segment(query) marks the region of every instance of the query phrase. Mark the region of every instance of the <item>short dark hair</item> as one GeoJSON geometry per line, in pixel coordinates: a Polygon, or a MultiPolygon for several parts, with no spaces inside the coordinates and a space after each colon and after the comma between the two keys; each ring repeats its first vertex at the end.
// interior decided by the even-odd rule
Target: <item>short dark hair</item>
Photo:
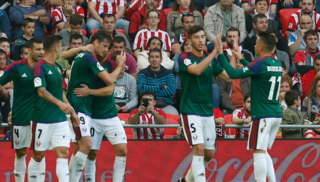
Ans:
{"type": "Polygon", "coordinates": [[[159,53],[161,58],[162,58],[162,54],[160,49],[158,48],[153,48],[149,50],[149,57],[151,53],[154,52],[158,52],[159,53]]]}
{"type": "Polygon", "coordinates": [[[111,57],[111,61],[112,59],[115,63],[116,61],[117,56],[121,54],[121,52],[114,52],[112,56],[111,57]]]}
{"type": "Polygon", "coordinates": [[[24,51],[24,50],[28,49],[28,46],[23,46],[21,49],[21,55],[24,51]]]}
{"type": "Polygon", "coordinates": [[[33,19],[29,18],[25,18],[22,22],[22,27],[26,27],[28,23],[35,23],[35,21],[33,19]]]}
{"type": "Polygon", "coordinates": [[[61,41],[63,38],[62,36],[58,35],[49,35],[45,37],[43,41],[43,46],[45,51],[47,51],[51,49],[59,43],[61,43],[61,41]]]}
{"type": "Polygon", "coordinates": [[[295,90],[290,90],[286,92],[285,97],[285,101],[287,105],[288,106],[292,106],[294,105],[294,101],[298,99],[299,99],[299,93],[295,90]]]}
{"type": "Polygon", "coordinates": [[[181,52],[185,52],[184,47],[188,40],[191,40],[188,38],[186,38],[183,42],[181,46],[181,52]]]}
{"type": "Polygon", "coordinates": [[[6,54],[5,55],[7,58],[8,56],[6,53],[3,49],[0,49],[0,55],[2,54],[6,54]]]}
{"type": "Polygon", "coordinates": [[[43,40],[39,38],[35,37],[32,38],[28,41],[27,46],[31,49],[33,49],[35,43],[38,44],[42,44],[43,42],[43,40]]]}
{"type": "Polygon", "coordinates": [[[184,23],[184,17],[193,17],[195,19],[194,15],[192,14],[194,13],[183,13],[181,18],[181,22],[184,23]]]}
{"type": "Polygon", "coordinates": [[[250,98],[251,97],[251,93],[249,91],[246,95],[245,93],[244,100],[245,103],[249,97],[250,98]]]}
{"type": "Polygon", "coordinates": [[[188,37],[191,38],[193,34],[194,34],[200,31],[204,31],[203,27],[197,25],[192,27],[191,27],[188,32],[188,37]]]}
{"type": "Polygon", "coordinates": [[[267,0],[255,0],[255,4],[256,6],[258,2],[261,1],[266,1],[269,6],[270,2],[267,0]]]}
{"type": "Polygon", "coordinates": [[[314,60],[320,60],[320,54],[319,54],[317,55],[316,55],[314,60]]]}
{"type": "Polygon", "coordinates": [[[142,97],[146,95],[150,95],[153,96],[154,100],[156,100],[156,94],[153,92],[148,90],[144,92],[141,94],[141,95],[139,100],[142,101],[142,97]]]}
{"type": "Polygon", "coordinates": [[[269,34],[273,34],[277,35],[277,34],[276,30],[272,29],[267,29],[265,32],[269,34]]]}
{"type": "MultiPolygon", "coordinates": [[[[316,0],[314,0],[312,2],[314,6],[316,4],[316,0]]],[[[303,3],[303,0],[301,0],[301,3],[303,3]]]]}
{"type": "Polygon", "coordinates": [[[258,18],[260,19],[263,18],[267,18],[266,15],[262,14],[256,14],[253,18],[253,23],[256,24],[257,24],[258,18]]]}
{"type": "Polygon", "coordinates": [[[285,70],[287,69],[286,66],[285,62],[280,61],[281,63],[282,68],[285,70]]]}
{"type": "Polygon", "coordinates": [[[317,36],[318,40],[319,38],[319,36],[317,31],[315,30],[309,30],[305,32],[304,39],[306,40],[308,36],[312,35],[317,36]]]}
{"type": "Polygon", "coordinates": [[[240,33],[239,29],[233,27],[229,28],[226,32],[226,37],[228,34],[228,32],[234,32],[234,31],[238,32],[238,36],[240,37],[240,33]]]}
{"type": "Polygon", "coordinates": [[[112,42],[110,41],[112,41],[111,36],[104,31],[104,30],[101,29],[95,32],[95,33],[91,35],[90,42],[91,45],[95,40],[98,40],[99,42],[100,43],[104,41],[112,42]]]}
{"type": "Polygon", "coordinates": [[[152,12],[156,12],[158,14],[158,18],[160,18],[160,16],[159,12],[155,9],[152,9],[148,11],[146,15],[147,19],[148,18],[150,13],[152,12]]]}
{"type": "Polygon", "coordinates": [[[78,34],[80,33],[74,33],[76,34],[72,34],[70,37],[69,43],[71,44],[72,40],[76,40],[81,39],[81,40],[83,43],[83,39],[82,35],[78,34]]]}
{"type": "Polygon", "coordinates": [[[8,42],[10,45],[10,43],[9,39],[4,37],[0,37],[0,44],[2,44],[4,42],[8,42]]]}
{"type": "MultiPolygon", "coordinates": [[[[198,10],[197,9],[197,8],[193,2],[194,1],[191,1],[189,6],[189,10],[194,11],[198,10]]],[[[177,2],[177,0],[175,0],[174,3],[173,7],[173,11],[178,11],[180,7],[180,6],[177,2]]]]}
{"type": "Polygon", "coordinates": [[[102,19],[107,18],[113,17],[115,20],[116,22],[116,18],[115,15],[111,14],[101,13],[101,17],[102,19]]]}
{"type": "Polygon", "coordinates": [[[122,42],[124,43],[124,47],[126,47],[126,42],[124,38],[120,36],[115,36],[117,37],[114,37],[112,41],[110,43],[110,48],[114,46],[114,42],[118,43],[118,44],[122,42]]]}
{"type": "Polygon", "coordinates": [[[76,26],[77,25],[82,25],[83,21],[83,17],[78,14],[72,14],[69,19],[69,24],[72,25],[76,26]]]}
{"type": "Polygon", "coordinates": [[[163,45],[163,41],[158,37],[154,36],[155,37],[151,37],[148,41],[147,44],[147,48],[150,47],[152,41],[156,39],[160,41],[161,47],[161,49],[163,45]]]}
{"type": "Polygon", "coordinates": [[[270,52],[272,52],[274,49],[276,45],[276,40],[274,36],[270,34],[265,32],[262,32],[259,34],[260,42],[263,46],[265,50],[265,51],[270,52]]]}

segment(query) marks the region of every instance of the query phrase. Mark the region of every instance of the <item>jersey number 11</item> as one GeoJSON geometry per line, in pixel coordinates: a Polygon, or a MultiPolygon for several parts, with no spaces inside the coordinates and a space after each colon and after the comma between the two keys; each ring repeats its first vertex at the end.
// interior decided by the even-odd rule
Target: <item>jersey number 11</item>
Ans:
{"type": "Polygon", "coordinates": [[[271,82],[270,92],[269,93],[268,100],[273,100],[274,98],[273,99],[274,95],[274,91],[276,88],[277,92],[276,92],[277,94],[275,100],[278,100],[279,96],[280,87],[281,81],[281,76],[280,76],[277,78],[276,76],[272,76],[269,81],[270,82],[271,82]],[[276,82],[278,82],[277,86],[278,86],[277,90],[276,87],[276,82]]]}

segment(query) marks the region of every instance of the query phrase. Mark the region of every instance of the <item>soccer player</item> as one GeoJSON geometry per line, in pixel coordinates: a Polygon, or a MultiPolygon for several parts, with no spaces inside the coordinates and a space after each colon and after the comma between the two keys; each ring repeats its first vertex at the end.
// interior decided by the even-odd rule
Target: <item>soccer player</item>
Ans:
{"type": "MultiPolygon", "coordinates": [[[[193,159],[189,170],[185,178],[180,178],[179,182],[187,181],[206,182],[205,171],[205,167],[213,156],[213,151],[215,148],[215,141],[216,137],[215,124],[213,110],[213,98],[212,88],[213,76],[217,75],[222,79],[231,82],[225,71],[223,70],[215,57],[217,50],[215,49],[209,54],[204,51],[206,40],[205,33],[202,27],[198,26],[194,26],[189,29],[188,36],[190,38],[192,46],[192,51],[182,53],[178,60],[180,67],[180,74],[182,90],[181,106],[180,110],[181,114],[181,122],[184,129],[184,134],[188,143],[192,146],[193,154],[193,159]]],[[[221,37],[221,33],[217,36],[221,37]]]]}
{"type": "MultiPolygon", "coordinates": [[[[85,162],[92,146],[92,142],[90,132],[90,127],[92,112],[92,96],[78,97],[74,94],[73,90],[76,88],[80,88],[82,84],[92,88],[94,87],[94,81],[96,80],[96,76],[101,79],[104,84],[113,85],[122,68],[124,68],[126,59],[122,59],[118,68],[114,71],[117,72],[113,75],[108,74],[100,64],[98,60],[102,60],[107,57],[108,47],[111,41],[111,36],[101,29],[92,35],[89,43],[92,44],[93,48],[92,52],[81,52],[77,54],[71,68],[70,83],[69,81],[67,96],[68,100],[75,110],[81,122],[79,127],[71,127],[71,133],[75,133],[75,136],[71,138],[75,144],[74,153],[71,157],[69,167],[70,177],[70,181],[77,182],[80,180],[82,170],[85,164],[85,162]]],[[[93,90],[97,92],[92,95],[97,94],[103,96],[105,96],[113,94],[114,87],[110,88],[110,86],[103,88],[102,86],[100,90],[93,90]]],[[[82,47],[78,50],[84,49],[82,47]]]]}
{"type": "MultiPolygon", "coordinates": [[[[28,41],[28,48],[30,53],[30,57],[28,59],[24,59],[20,61],[16,61],[8,66],[5,70],[3,75],[0,78],[0,84],[4,85],[12,80],[14,84],[14,95],[12,111],[12,133],[13,131],[12,140],[12,147],[16,150],[14,175],[16,182],[24,182],[26,169],[26,160],[27,148],[30,147],[31,141],[31,127],[30,123],[32,115],[32,110],[34,103],[36,95],[34,91],[33,80],[33,70],[34,66],[38,61],[42,59],[44,53],[42,39],[37,38],[33,38],[28,41]]],[[[39,178],[38,182],[43,182],[45,177],[45,158],[42,158],[40,165],[39,178]]]]}
{"type": "Polygon", "coordinates": [[[223,53],[221,41],[218,42],[219,47],[218,49],[219,57],[224,67],[231,79],[240,78],[251,77],[251,115],[253,123],[250,129],[247,148],[254,150],[254,168],[255,180],[258,182],[265,182],[267,176],[269,182],[276,182],[275,174],[272,160],[266,149],[271,148],[275,139],[282,120],[282,110],[279,104],[279,99],[278,101],[282,74],[282,69],[281,62],[273,58],[276,42],[275,38],[271,34],[265,33],[260,33],[260,34],[256,41],[255,54],[260,57],[260,60],[250,63],[244,59],[236,42],[234,45],[233,55],[229,63],[223,53]],[[230,65],[235,63],[235,59],[241,60],[241,63],[246,67],[236,70],[230,65]]]}
{"type": "Polygon", "coordinates": [[[28,182],[35,182],[38,180],[38,176],[40,169],[40,162],[43,158],[46,150],[54,149],[57,155],[56,172],[60,182],[69,182],[68,160],[70,140],[70,132],[67,120],[66,119],[66,114],[70,114],[75,126],[79,125],[79,119],[63,93],[62,82],[62,68],[55,62],[59,57],[61,50],[61,41],[62,37],[58,35],[49,35],[43,40],[44,54],[43,59],[39,60],[37,64],[34,66],[33,75],[34,79],[33,80],[36,91],[36,96],[31,118],[32,124],[32,131],[33,133],[31,146],[34,150],[33,155],[28,166],[28,182]]]}

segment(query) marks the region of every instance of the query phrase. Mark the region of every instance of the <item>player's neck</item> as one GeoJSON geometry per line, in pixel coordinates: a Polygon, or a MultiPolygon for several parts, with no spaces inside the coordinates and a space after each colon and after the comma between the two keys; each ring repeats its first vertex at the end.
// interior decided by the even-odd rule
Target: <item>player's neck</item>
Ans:
{"type": "Polygon", "coordinates": [[[156,26],[148,25],[148,29],[151,30],[157,30],[158,28],[156,24],[156,26]]]}
{"type": "Polygon", "coordinates": [[[204,53],[203,50],[199,51],[193,48],[192,47],[192,51],[191,52],[198,57],[202,57],[204,53]]]}
{"type": "Polygon", "coordinates": [[[260,52],[260,60],[265,57],[273,56],[272,55],[272,53],[268,52],[269,53],[265,52],[260,52]]]}
{"type": "Polygon", "coordinates": [[[49,63],[54,65],[56,62],[56,57],[55,53],[49,52],[48,52],[44,54],[43,58],[46,62],[50,62],[49,63]]]}
{"type": "Polygon", "coordinates": [[[29,66],[33,68],[36,63],[31,57],[32,56],[30,56],[27,61],[28,61],[29,66]]]}

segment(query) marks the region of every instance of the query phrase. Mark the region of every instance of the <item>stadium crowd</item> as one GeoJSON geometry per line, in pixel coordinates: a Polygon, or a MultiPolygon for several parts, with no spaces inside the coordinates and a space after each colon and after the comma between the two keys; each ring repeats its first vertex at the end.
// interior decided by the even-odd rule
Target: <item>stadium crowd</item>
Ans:
{"type": "MultiPolygon", "coordinates": [[[[104,59],[116,61],[116,56],[125,50],[126,58],[125,68],[120,73],[114,92],[116,106],[118,113],[131,113],[129,123],[151,123],[165,124],[166,114],[179,115],[182,88],[180,83],[178,59],[182,52],[187,52],[191,50],[191,43],[188,37],[188,31],[192,26],[198,25],[204,28],[207,40],[205,49],[209,52],[213,51],[218,33],[222,32],[222,40],[225,54],[227,58],[231,58],[233,42],[237,42],[245,59],[250,62],[261,59],[255,53],[255,43],[261,32],[267,32],[273,35],[277,42],[273,57],[282,62],[283,74],[279,96],[279,103],[283,110],[283,124],[320,124],[320,91],[318,87],[320,75],[319,35],[320,27],[320,9],[314,0],[258,0],[254,1],[214,0],[134,0],[130,1],[122,0],[85,0],[14,0],[9,2],[11,6],[0,9],[0,71],[3,72],[9,64],[30,57],[30,49],[27,45],[29,40],[34,37],[42,38],[51,34],[59,34],[62,38],[62,53],[57,61],[64,70],[69,70],[72,64],[68,51],[74,49],[90,51],[89,41],[92,34],[101,28],[113,38],[109,46],[109,55],[104,59]],[[146,116],[142,115],[143,98],[141,94],[147,91],[151,91],[153,97],[150,102],[156,109],[151,112],[155,117],[149,122],[146,116]],[[293,12],[291,16],[281,17],[280,11],[293,12]],[[142,121],[138,121],[137,114],[142,116],[142,121]],[[161,52],[151,51],[158,48],[161,52]]],[[[250,110],[250,92],[251,78],[235,79],[231,81],[222,76],[217,76],[212,83],[214,110],[217,128],[227,124],[250,125],[251,121],[250,110]]],[[[1,86],[2,97],[1,112],[1,123],[7,123],[12,104],[14,88],[11,83],[1,86]]],[[[316,129],[305,130],[301,129],[286,129],[282,131],[282,138],[307,138],[320,136],[320,131],[316,129]]],[[[134,129],[134,138],[165,138],[162,130],[140,130],[134,129]],[[143,131],[150,133],[143,137],[143,131]]],[[[248,129],[236,129],[235,138],[248,138],[248,129]]],[[[178,135],[171,138],[181,138],[182,133],[180,127],[177,131],[178,135]]],[[[235,70],[244,67],[238,59],[235,70]]],[[[64,78],[64,89],[67,90],[69,79],[64,78]]],[[[1,133],[6,134],[9,128],[1,128],[1,133]]]]}

